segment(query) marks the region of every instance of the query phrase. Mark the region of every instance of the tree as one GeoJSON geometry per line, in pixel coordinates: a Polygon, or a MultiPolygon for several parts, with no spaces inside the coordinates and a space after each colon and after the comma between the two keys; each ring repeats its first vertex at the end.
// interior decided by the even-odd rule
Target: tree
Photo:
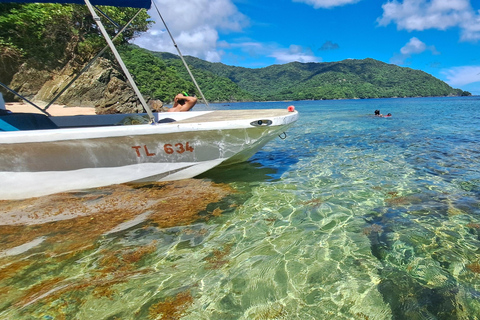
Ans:
{"type": "MultiPolygon", "coordinates": [[[[54,67],[76,58],[80,63],[87,61],[105,46],[106,42],[101,35],[86,6],[74,5],[64,5],[52,3],[42,4],[31,3],[27,4],[1,4],[0,5],[0,57],[15,54],[18,61],[33,60],[39,65],[54,67]]],[[[152,22],[148,21],[148,15],[144,9],[133,22],[128,30],[118,38],[117,42],[121,44],[127,42],[141,32],[146,31],[152,22]]],[[[132,16],[136,13],[137,9],[129,8],[121,8],[101,6],[100,9],[109,16],[121,26],[125,25],[132,16]]],[[[105,25],[108,33],[112,36],[118,31],[118,27],[106,20],[105,25]]]]}

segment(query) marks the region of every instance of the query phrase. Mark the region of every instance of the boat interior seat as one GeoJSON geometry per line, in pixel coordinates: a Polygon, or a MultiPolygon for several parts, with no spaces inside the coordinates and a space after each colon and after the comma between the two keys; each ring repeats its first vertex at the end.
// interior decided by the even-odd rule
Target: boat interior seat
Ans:
{"type": "Polygon", "coordinates": [[[32,130],[53,129],[57,129],[58,127],[50,118],[45,115],[41,114],[29,113],[10,113],[6,114],[0,114],[0,131],[11,131],[32,130]]]}

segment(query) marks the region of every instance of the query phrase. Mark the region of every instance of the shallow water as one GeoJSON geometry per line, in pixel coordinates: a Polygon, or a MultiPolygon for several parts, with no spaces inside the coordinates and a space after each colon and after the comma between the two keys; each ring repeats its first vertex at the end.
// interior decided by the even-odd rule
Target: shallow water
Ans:
{"type": "MultiPolygon", "coordinates": [[[[183,220],[175,226],[163,225],[152,217],[171,208],[166,205],[174,201],[177,207],[192,202],[190,189],[174,200],[159,198],[155,205],[124,207],[125,218],[100,231],[107,221],[71,222],[40,232],[38,226],[2,230],[0,261],[0,318],[7,319],[479,319],[480,308],[480,97],[436,98],[313,101],[229,104],[228,108],[285,108],[292,103],[300,113],[300,120],[287,133],[287,140],[277,139],[267,145],[248,162],[207,172],[198,179],[211,180],[222,185],[221,197],[204,196],[210,203],[194,209],[200,213],[192,220],[183,220]],[[374,109],[392,113],[392,118],[373,117],[374,109]],[[22,241],[12,241],[20,233],[22,241]]],[[[87,198],[101,191],[92,190],[84,196],[95,206],[96,199],[87,198]]],[[[144,188],[164,188],[153,184],[144,188]]],[[[115,201],[122,203],[125,193],[115,201]]]]}

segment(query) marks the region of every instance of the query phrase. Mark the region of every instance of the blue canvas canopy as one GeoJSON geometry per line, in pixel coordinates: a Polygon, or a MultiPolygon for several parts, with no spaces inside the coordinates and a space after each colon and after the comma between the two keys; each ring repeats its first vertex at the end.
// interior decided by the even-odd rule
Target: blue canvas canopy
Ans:
{"type": "MultiPolygon", "coordinates": [[[[144,8],[149,9],[151,5],[151,0],[91,0],[90,2],[94,5],[103,5],[119,7],[144,8]]],[[[0,0],[0,3],[9,3],[13,2],[18,3],[51,3],[74,4],[85,4],[84,0],[58,0],[54,1],[50,0],[35,0],[31,1],[27,0],[0,0]]]]}

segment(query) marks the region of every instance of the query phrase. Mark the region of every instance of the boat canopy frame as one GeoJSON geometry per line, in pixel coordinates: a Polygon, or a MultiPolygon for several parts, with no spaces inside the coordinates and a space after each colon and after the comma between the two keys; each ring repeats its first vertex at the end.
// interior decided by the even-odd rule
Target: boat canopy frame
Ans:
{"type": "MultiPolygon", "coordinates": [[[[109,47],[108,43],[95,57],[90,60],[88,64],[84,66],[80,72],[53,98],[44,108],[45,112],[72,84],[79,78],[79,77],[89,69],[98,58],[102,56],[109,47]]],[[[126,25],[122,27],[112,39],[112,42],[123,33],[126,29],[133,21],[143,9],[139,9],[136,14],[132,17],[126,25]]],[[[105,17],[111,21],[111,19],[103,14],[105,17]]],[[[112,23],[114,23],[113,20],[112,23]]]]}
{"type": "Polygon", "coordinates": [[[193,82],[201,96],[208,110],[209,107],[208,102],[204,95],[184,58],[156,4],[153,0],[54,0],[0,0],[0,3],[14,2],[19,3],[50,3],[73,4],[85,4],[88,8],[94,20],[106,41],[107,45],[63,88],[43,109],[38,106],[10,88],[4,84],[0,82],[0,85],[41,111],[48,116],[52,116],[46,111],[83,73],[87,71],[90,66],[104,53],[106,49],[110,48],[137,96],[144,109],[148,115],[151,123],[155,123],[155,118],[151,109],[145,101],[128,69],[125,65],[113,42],[133,21],[143,9],[149,9],[153,4],[167,31],[181,59],[193,82]],[[141,8],[122,29],[111,39],[106,31],[100,18],[97,13],[97,11],[103,16],[119,28],[119,26],[101,10],[95,5],[107,5],[118,7],[124,7],[141,8]]]}
{"type": "MultiPolygon", "coordinates": [[[[41,108],[1,82],[0,85],[18,96],[38,109],[48,116],[52,116],[46,111],[73,83],[82,74],[87,71],[94,61],[103,54],[108,47],[109,47],[123,71],[140,102],[148,115],[151,123],[155,123],[155,118],[151,109],[146,102],[144,98],[119,53],[113,42],[132,22],[141,11],[141,10],[150,8],[151,4],[151,0],[135,0],[131,1],[127,0],[62,0],[52,1],[46,0],[40,1],[36,0],[32,1],[28,0],[0,0],[0,3],[12,2],[23,3],[60,3],[64,4],[69,3],[86,5],[107,43],[107,46],[96,55],[80,72],[75,78],[71,81],[54,97],[52,101],[47,104],[45,108],[41,108]],[[135,15],[115,36],[112,40],[108,34],[99,16],[96,11],[96,9],[92,3],[96,5],[109,5],[119,7],[131,7],[140,9],[135,15]]],[[[106,15],[98,9],[102,15],[106,15]]]]}
{"type": "Polygon", "coordinates": [[[155,123],[155,118],[150,108],[147,104],[143,96],[140,92],[128,69],[124,63],[113,42],[110,38],[100,18],[97,14],[93,6],[89,0],[83,0],[87,6],[94,20],[100,29],[100,30],[116,59],[120,65],[124,73],[131,85],[133,89],[140,101],[143,107],[147,113],[150,119],[151,123],[155,123]]]}

